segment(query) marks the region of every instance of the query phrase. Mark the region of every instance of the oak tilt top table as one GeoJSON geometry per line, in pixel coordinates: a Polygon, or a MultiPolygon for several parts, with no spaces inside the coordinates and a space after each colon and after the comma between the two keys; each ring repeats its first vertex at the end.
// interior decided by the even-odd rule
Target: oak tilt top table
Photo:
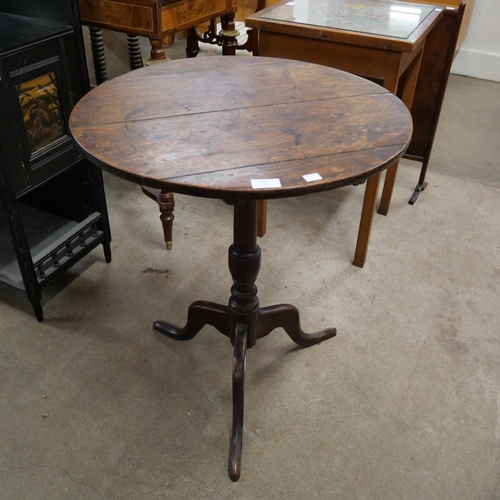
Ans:
{"type": "Polygon", "coordinates": [[[259,271],[261,254],[257,241],[257,200],[296,196],[358,183],[382,171],[399,159],[407,147],[412,131],[411,118],[404,104],[382,87],[341,71],[308,63],[271,58],[211,57],[200,60],[182,60],[141,69],[107,82],[87,94],[75,107],[70,120],[70,128],[84,155],[102,169],[138,184],[196,196],[224,199],[234,205],[234,238],[227,257],[233,284],[228,306],[198,300],[189,307],[186,327],[178,328],[161,321],[154,322],[155,330],[173,339],[186,340],[193,338],[205,324],[211,325],[229,338],[234,347],[233,364],[233,428],[230,442],[229,475],[234,481],[240,477],[243,424],[243,396],[246,350],[276,328],[282,327],[294,342],[306,348],[336,335],[335,327],[310,334],[301,331],[298,310],[293,306],[284,304],[260,308],[255,283],[259,271]]]}

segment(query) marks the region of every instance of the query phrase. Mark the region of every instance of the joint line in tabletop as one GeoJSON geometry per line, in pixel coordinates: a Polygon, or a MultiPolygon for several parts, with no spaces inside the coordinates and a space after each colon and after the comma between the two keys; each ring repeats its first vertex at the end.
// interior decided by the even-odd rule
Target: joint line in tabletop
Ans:
{"type": "MultiPolygon", "coordinates": [[[[301,158],[293,158],[295,159],[272,161],[263,163],[248,165],[244,165],[237,167],[230,167],[226,169],[217,169],[201,172],[194,173],[184,172],[181,174],[169,177],[170,180],[199,175],[206,175],[219,172],[228,172],[241,169],[249,169],[266,165],[281,164],[300,160],[301,158]]],[[[382,150],[392,148],[401,144],[398,143],[379,147],[358,149],[343,151],[336,153],[324,154],[312,156],[308,156],[303,152],[303,159],[310,159],[321,158],[329,156],[335,156],[347,154],[355,152],[361,152],[379,149],[382,150]]],[[[384,165],[388,162],[384,162],[380,165],[384,165]]],[[[395,163],[398,160],[394,160],[395,163]]]]}
{"type": "Polygon", "coordinates": [[[324,98],[299,100],[291,102],[282,102],[257,105],[250,105],[242,107],[202,111],[196,112],[190,112],[164,116],[156,116],[126,120],[111,121],[104,123],[91,125],[90,127],[85,125],[77,125],[71,128],[98,128],[112,125],[125,124],[129,124],[137,122],[141,122],[166,119],[172,119],[189,116],[199,116],[207,114],[212,114],[261,108],[300,104],[315,102],[322,102],[333,101],[341,99],[347,99],[361,97],[373,97],[384,96],[391,93],[382,87],[380,92],[375,93],[357,94],[324,98]]]}

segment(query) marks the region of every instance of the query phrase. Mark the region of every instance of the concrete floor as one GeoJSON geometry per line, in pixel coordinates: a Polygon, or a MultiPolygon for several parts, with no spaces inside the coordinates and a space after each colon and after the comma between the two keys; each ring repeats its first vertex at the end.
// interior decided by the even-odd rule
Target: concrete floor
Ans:
{"type": "Polygon", "coordinates": [[[299,306],[305,331],[337,326],[338,337],[308,349],[300,349],[279,329],[250,349],[247,359],[246,404],[242,478],[233,484],[226,475],[231,413],[231,344],[210,326],[188,343],[163,338],[151,329],[152,320],[165,319],[183,325],[188,304],[200,298],[226,303],[231,285],[225,257],[231,238],[231,207],[219,201],[177,196],[173,251],[165,251],[156,206],[135,186],[105,175],[113,238],[113,262],[107,266],[97,249],[44,292],[45,322],[38,324],[24,295],[4,286],[0,287],[0,389],[0,496],[1,500],[114,499],[237,499],[500,500],[500,175],[500,84],[452,75],[428,174],[429,186],[414,206],[406,204],[420,172],[409,162],[401,166],[389,216],[375,218],[367,264],[363,270],[351,265],[364,187],[351,187],[298,199],[270,201],[268,233],[261,241],[263,260],[258,282],[261,305],[287,302],[299,306]]]}

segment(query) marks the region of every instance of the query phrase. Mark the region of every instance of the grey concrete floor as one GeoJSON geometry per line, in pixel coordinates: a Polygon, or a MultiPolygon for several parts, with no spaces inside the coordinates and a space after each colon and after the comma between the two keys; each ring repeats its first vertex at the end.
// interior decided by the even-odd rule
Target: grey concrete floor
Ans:
{"type": "Polygon", "coordinates": [[[173,251],[165,251],[156,207],[136,186],[105,175],[113,238],[113,262],[107,266],[97,249],[44,292],[45,322],[38,324],[24,295],[5,287],[0,287],[0,390],[0,496],[1,500],[62,499],[273,499],[500,500],[500,186],[499,176],[500,84],[451,76],[428,177],[429,186],[414,206],[406,204],[420,172],[414,163],[402,163],[388,217],[376,216],[367,263],[363,270],[351,265],[364,187],[351,187],[311,196],[270,202],[267,235],[260,242],[264,255],[258,282],[261,305],[287,302],[299,306],[305,331],[337,326],[338,337],[308,349],[298,349],[281,329],[273,332],[248,352],[242,478],[233,484],[226,475],[231,413],[231,344],[211,327],[206,327],[192,341],[179,343],[159,336],[150,326],[156,318],[183,325],[189,303],[200,298],[226,303],[231,285],[225,257],[231,238],[232,208],[219,201],[177,196],[173,251]]]}

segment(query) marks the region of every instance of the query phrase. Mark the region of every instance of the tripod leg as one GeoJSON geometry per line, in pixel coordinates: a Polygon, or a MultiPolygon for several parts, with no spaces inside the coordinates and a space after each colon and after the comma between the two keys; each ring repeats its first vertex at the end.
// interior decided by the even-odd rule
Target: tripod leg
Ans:
{"type": "Polygon", "coordinates": [[[302,331],[300,323],[300,318],[298,309],[292,305],[284,304],[260,308],[260,317],[257,337],[261,338],[267,335],[276,328],[282,327],[293,341],[300,346],[307,347],[319,343],[332,337],[336,336],[336,328],[328,328],[314,333],[308,334],[302,331]]]}
{"type": "Polygon", "coordinates": [[[189,307],[188,314],[188,319],[186,324],[183,328],[179,328],[162,321],[154,321],[153,328],[158,332],[174,340],[191,340],[207,323],[213,326],[226,336],[230,336],[227,330],[227,306],[224,306],[204,301],[196,301],[189,307]]]}
{"type": "Polygon", "coordinates": [[[241,473],[241,464],[244,410],[244,380],[246,364],[247,336],[247,325],[237,323],[234,340],[233,369],[232,373],[233,395],[233,414],[232,433],[230,441],[230,448],[228,470],[229,476],[232,481],[237,481],[241,473]]]}

